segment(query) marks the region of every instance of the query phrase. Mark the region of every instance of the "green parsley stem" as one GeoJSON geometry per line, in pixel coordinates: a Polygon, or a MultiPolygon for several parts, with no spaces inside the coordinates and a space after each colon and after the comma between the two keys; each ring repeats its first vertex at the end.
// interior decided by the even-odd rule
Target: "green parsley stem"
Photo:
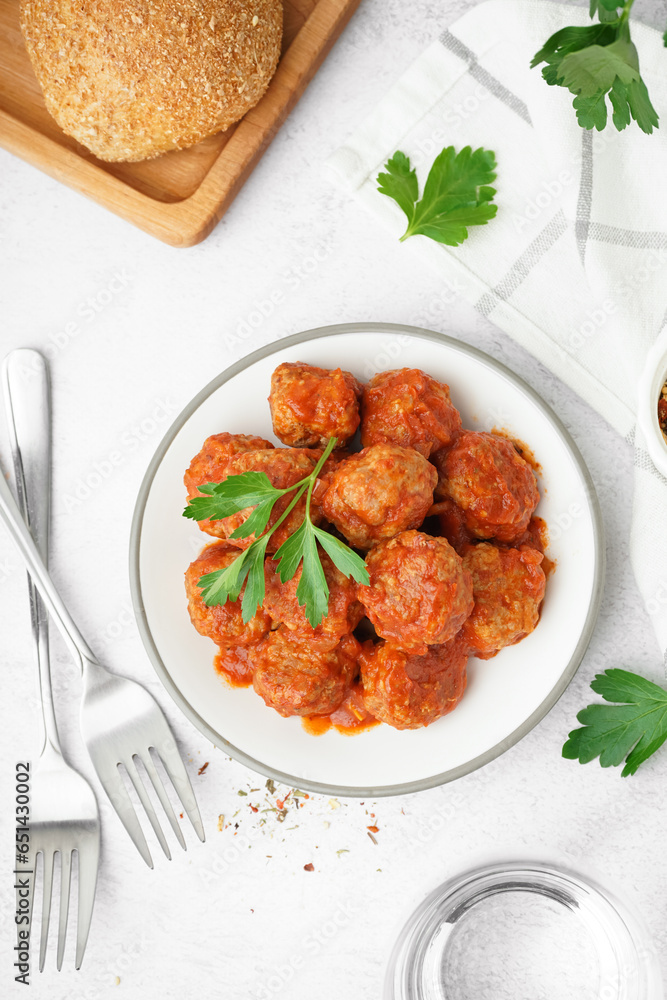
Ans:
{"type": "Polygon", "coordinates": [[[303,495],[306,490],[308,485],[308,481],[306,481],[301,484],[299,489],[288,505],[285,510],[275,523],[261,538],[268,537],[278,528],[291,512],[303,495]]]}
{"type": "Polygon", "coordinates": [[[337,437],[331,437],[320,459],[311,473],[306,500],[305,520],[310,520],[310,507],[313,488],[318,475],[335,447],[337,443],[337,437]]]}
{"type": "Polygon", "coordinates": [[[310,501],[315,482],[320,471],[333,450],[337,442],[337,438],[331,437],[326,448],[311,474],[296,484],[281,491],[283,495],[294,489],[298,490],[285,510],[272,527],[259,537],[268,539],[288,516],[307,490],[306,510],[305,518],[310,519],[310,501]]]}

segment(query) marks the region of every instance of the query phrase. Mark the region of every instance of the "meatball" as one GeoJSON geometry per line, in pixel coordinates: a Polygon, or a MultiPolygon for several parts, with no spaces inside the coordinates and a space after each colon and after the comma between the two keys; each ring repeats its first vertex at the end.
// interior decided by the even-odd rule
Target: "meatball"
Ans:
{"type": "Polygon", "coordinates": [[[284,444],[297,447],[324,447],[332,436],[338,437],[337,446],[342,448],[355,433],[360,423],[359,403],[363,390],[362,386],[352,374],[341,369],[329,370],[298,362],[280,364],[272,374],[269,401],[275,434],[284,444]]]}
{"type": "Polygon", "coordinates": [[[519,549],[497,547],[489,543],[480,543],[470,548],[463,561],[473,580],[474,608],[462,631],[472,654],[484,660],[495,655],[500,649],[518,642],[533,631],[538,622],[540,607],[545,591],[545,575],[541,566],[544,554],[528,546],[523,546],[519,549]]]}
{"type": "Polygon", "coordinates": [[[367,448],[339,463],[328,477],[328,488],[320,502],[325,517],[336,526],[354,547],[366,550],[404,530],[420,527],[433,500],[433,489],[437,481],[437,471],[421,454],[413,449],[390,444],[378,444],[367,448]]]}
{"type": "Polygon", "coordinates": [[[413,448],[427,458],[433,452],[450,444],[461,428],[461,416],[451,402],[448,385],[439,382],[418,369],[401,369],[377,374],[365,387],[362,407],[361,440],[364,447],[376,444],[387,443],[413,448]]]}
{"type": "Polygon", "coordinates": [[[440,473],[439,490],[465,511],[466,525],[474,536],[480,538],[494,538],[504,542],[512,542],[524,532],[539,501],[539,495],[535,476],[531,467],[518,453],[511,441],[497,435],[464,430],[449,451],[436,458],[440,473]]]}
{"type": "Polygon", "coordinates": [[[430,646],[425,656],[403,651],[393,642],[382,642],[375,646],[371,643],[364,644],[359,660],[365,707],[377,719],[398,729],[414,729],[427,726],[454,709],[464,694],[467,680],[467,648],[459,635],[445,644],[430,646]]]}
{"type": "Polygon", "coordinates": [[[267,440],[254,436],[239,434],[231,434],[225,432],[208,437],[200,451],[192,460],[183,478],[189,498],[198,494],[198,487],[203,484],[220,482],[225,478],[229,461],[232,456],[247,451],[274,449],[273,444],[267,440]]]}
{"type": "Polygon", "coordinates": [[[372,549],[366,560],[371,585],[358,587],[359,597],[379,636],[394,641],[403,648],[426,654],[428,645],[445,643],[455,636],[473,608],[472,580],[461,559],[446,539],[434,537],[413,530],[404,532],[372,549]]]}
{"type": "MultiPolygon", "coordinates": [[[[232,457],[244,452],[262,450],[273,450],[275,446],[269,441],[256,436],[223,432],[208,437],[201,449],[192,460],[184,478],[188,499],[200,495],[198,487],[210,483],[218,483],[224,480],[228,474],[229,463],[232,457]]],[[[202,532],[226,538],[224,533],[215,529],[215,523],[208,520],[198,522],[202,532]]]]}
{"type": "Polygon", "coordinates": [[[358,624],[363,614],[363,609],[357,597],[357,584],[338,570],[327,554],[320,550],[319,554],[329,589],[329,603],[327,615],[317,627],[313,628],[306,617],[305,608],[298,603],[296,592],[302,573],[301,565],[294,577],[282,584],[277,571],[277,563],[269,557],[265,562],[265,576],[266,594],[263,607],[275,623],[281,623],[298,639],[308,641],[313,649],[328,650],[336,646],[343,635],[352,631],[358,624]]]}
{"type": "Polygon", "coordinates": [[[356,674],[360,645],[352,635],[344,636],[335,648],[328,650],[316,650],[308,640],[299,640],[282,626],[267,636],[259,645],[253,646],[250,655],[254,666],[253,687],[268,706],[273,708],[282,716],[328,715],[341,704],[356,674]]]}
{"type": "MultiPolygon", "coordinates": [[[[220,482],[232,475],[239,475],[248,471],[265,472],[274,487],[282,489],[292,486],[312,473],[322,453],[303,449],[275,449],[271,447],[240,451],[226,456],[220,463],[210,468],[206,465],[206,460],[199,462],[199,455],[194,459],[186,476],[189,498],[198,495],[198,486],[207,482],[220,482]],[[197,479],[192,473],[193,466],[201,468],[205,475],[197,479]],[[214,478],[210,478],[209,472],[215,473],[214,478]]],[[[251,511],[250,507],[223,519],[215,520],[208,519],[198,522],[201,530],[213,536],[229,539],[234,530],[245,522],[251,511]]],[[[274,552],[303,522],[305,511],[305,498],[303,496],[268,542],[267,552],[274,552]]],[[[293,494],[287,494],[275,503],[269,522],[269,527],[277,521],[293,498],[293,494]]],[[[231,539],[231,543],[240,548],[246,548],[253,542],[255,535],[240,539],[231,539]]],[[[311,517],[316,524],[322,519],[319,509],[316,505],[311,508],[311,517]]]]}
{"type": "Polygon", "coordinates": [[[227,567],[240,555],[239,549],[225,542],[219,542],[207,546],[186,571],[185,582],[190,618],[195,628],[200,634],[212,639],[218,646],[246,646],[259,641],[264,637],[271,627],[271,619],[263,609],[259,609],[254,617],[247,623],[243,623],[241,606],[242,596],[236,601],[217,606],[208,606],[204,603],[198,583],[202,576],[227,567]]]}

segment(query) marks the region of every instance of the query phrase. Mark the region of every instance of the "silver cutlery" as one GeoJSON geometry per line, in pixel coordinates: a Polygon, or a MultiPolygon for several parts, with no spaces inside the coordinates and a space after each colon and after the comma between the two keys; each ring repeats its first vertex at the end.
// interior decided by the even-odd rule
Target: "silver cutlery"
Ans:
{"type": "MultiPolygon", "coordinates": [[[[39,969],[44,969],[49,930],[55,857],[60,857],[60,897],[57,954],[57,970],[62,968],[68,922],[73,856],[76,852],[78,887],[76,969],[81,966],[90,928],[97,880],[100,840],[100,821],[96,798],[88,782],[64,760],[60,745],[51,685],[47,614],[29,576],[28,581],[32,629],[42,709],[43,743],[38,761],[30,771],[29,855],[33,873],[30,879],[29,916],[31,931],[38,856],[42,858],[43,885],[39,969]]],[[[44,359],[34,351],[17,350],[5,359],[2,372],[7,416],[19,506],[45,563],[48,555],[50,492],[50,406],[48,373],[44,359]]]]}
{"type": "Polygon", "coordinates": [[[162,711],[152,696],[141,684],[110,672],[100,664],[78,629],[57,592],[16,504],[4,476],[0,474],[0,515],[26,563],[33,580],[75,661],[82,668],[83,688],[80,717],[82,734],[98,776],[121,821],[147,864],[152,868],[153,862],[138,818],[124,782],[120,767],[125,770],[146,813],[157,838],[167,858],[171,857],[167,842],[137,766],[141,762],[179,843],[186,850],[185,840],[156,765],[157,760],[161,762],[200,840],[205,839],[202,822],[192,787],[170,728],[162,711]]]}

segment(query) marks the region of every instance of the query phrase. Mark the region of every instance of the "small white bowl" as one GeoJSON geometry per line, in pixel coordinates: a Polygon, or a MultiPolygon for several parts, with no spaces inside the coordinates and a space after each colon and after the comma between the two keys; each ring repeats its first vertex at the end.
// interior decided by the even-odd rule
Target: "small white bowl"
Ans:
{"type": "Polygon", "coordinates": [[[644,370],[639,383],[638,416],[639,427],[645,439],[647,448],[653,462],[658,470],[667,478],[667,443],[660,427],[658,416],[658,404],[662,387],[667,379],[667,326],[662,332],[648,354],[644,370]]]}

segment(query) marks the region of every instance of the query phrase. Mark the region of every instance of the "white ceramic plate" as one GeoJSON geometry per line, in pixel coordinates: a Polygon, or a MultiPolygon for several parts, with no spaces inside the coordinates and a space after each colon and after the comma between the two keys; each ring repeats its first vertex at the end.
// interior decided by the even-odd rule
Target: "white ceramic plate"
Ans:
{"type": "Polygon", "coordinates": [[[318,329],[287,338],[238,362],[211,382],[177,418],[150,464],[137,501],[131,540],[131,574],[134,606],[144,644],[164,685],[189,719],[219,747],[257,771],[297,787],[339,795],[388,795],[414,791],[452,780],[490,761],[518,741],[550,710],[576,672],[594,627],[602,589],[604,549],[599,511],[593,484],[576,446],[553,412],[523,381],[487,355],[453,339],[426,330],[382,324],[362,324],[318,329]],[[267,400],[272,370],[281,362],[299,360],[324,367],[342,367],[367,380],[377,370],[416,366],[447,383],[466,427],[483,430],[501,427],[529,445],[543,468],[539,513],[550,528],[549,556],[558,564],[548,583],[541,621],[534,634],[487,662],[470,659],[468,689],[457,710],[429,727],[418,731],[397,731],[385,725],[349,737],[332,730],[318,737],[307,734],[298,718],[283,719],[251,690],[228,688],[213,669],[214,643],[196,633],[188,619],[183,580],[184,571],[209,538],[181,514],[185,501],[182,474],[209,434],[225,431],[273,437],[267,400]]]}

